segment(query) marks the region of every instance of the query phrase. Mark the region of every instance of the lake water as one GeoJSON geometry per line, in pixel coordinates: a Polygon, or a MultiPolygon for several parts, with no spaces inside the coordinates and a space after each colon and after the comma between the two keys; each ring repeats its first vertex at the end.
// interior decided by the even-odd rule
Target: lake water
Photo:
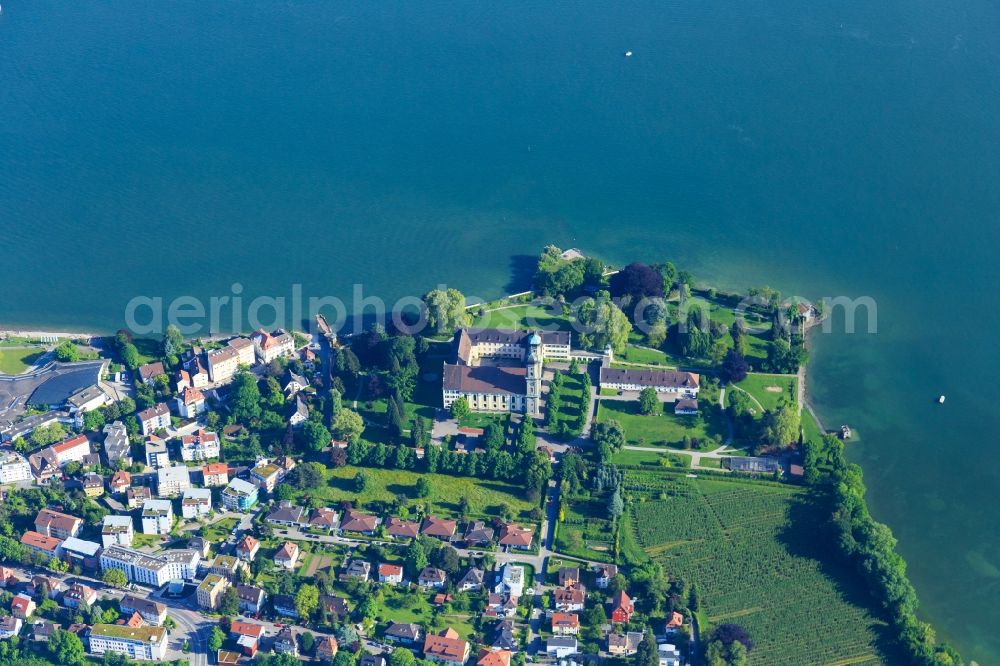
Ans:
{"type": "Polygon", "coordinates": [[[827,425],[852,424],[864,439],[850,453],[865,469],[872,511],[895,530],[927,617],[949,641],[983,664],[1000,662],[1000,533],[995,493],[1000,477],[996,284],[1000,196],[1000,7],[991,0],[648,2],[621,7],[579,3],[62,2],[5,0],[0,24],[0,324],[111,330],[122,325],[125,305],[133,296],[226,295],[237,281],[247,295],[284,295],[298,282],[306,294],[350,296],[352,283],[388,300],[445,282],[485,298],[518,288],[523,259],[547,243],[580,247],[611,261],[669,259],[724,287],[766,284],[805,296],[872,296],[878,304],[878,334],[816,335],[810,390],[827,425]]]}

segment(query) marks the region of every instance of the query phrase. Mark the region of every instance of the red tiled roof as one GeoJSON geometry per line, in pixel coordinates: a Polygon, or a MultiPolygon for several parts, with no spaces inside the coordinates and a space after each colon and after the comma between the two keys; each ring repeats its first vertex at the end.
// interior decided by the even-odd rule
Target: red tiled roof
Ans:
{"type": "Polygon", "coordinates": [[[525,547],[529,547],[532,542],[532,530],[512,524],[507,524],[502,527],[499,542],[500,545],[509,545],[525,547]]]}
{"type": "Polygon", "coordinates": [[[465,659],[469,649],[469,644],[459,638],[457,632],[450,628],[438,635],[428,634],[425,639],[424,650],[425,657],[434,657],[449,661],[461,662],[465,659]]]}
{"type": "Polygon", "coordinates": [[[21,538],[20,542],[27,547],[43,550],[49,552],[54,553],[58,547],[62,542],[60,539],[46,536],[34,531],[26,531],[21,538]]]}

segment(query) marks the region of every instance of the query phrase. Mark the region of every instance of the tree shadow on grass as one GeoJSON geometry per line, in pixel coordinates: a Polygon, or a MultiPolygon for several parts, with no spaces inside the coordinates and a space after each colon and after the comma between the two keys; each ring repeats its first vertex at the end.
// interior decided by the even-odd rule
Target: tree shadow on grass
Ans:
{"type": "Polygon", "coordinates": [[[796,495],[790,501],[787,526],[777,533],[777,538],[790,554],[811,559],[819,563],[819,569],[830,582],[844,601],[856,607],[865,609],[876,620],[868,626],[875,636],[875,647],[888,663],[908,663],[909,658],[895,639],[895,633],[879,604],[870,592],[857,570],[842,557],[836,543],[828,517],[831,510],[827,498],[817,492],[804,492],[796,495]]]}

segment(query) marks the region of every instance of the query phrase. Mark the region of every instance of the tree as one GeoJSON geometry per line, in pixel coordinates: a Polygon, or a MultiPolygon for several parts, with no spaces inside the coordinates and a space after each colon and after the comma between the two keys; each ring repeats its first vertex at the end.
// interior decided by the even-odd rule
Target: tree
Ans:
{"type": "Polygon", "coordinates": [[[658,649],[655,638],[651,630],[647,628],[639,647],[635,662],[636,666],[659,666],[659,658],[658,649]]]}
{"type": "Polygon", "coordinates": [[[467,400],[463,395],[454,401],[451,406],[451,414],[453,418],[459,420],[469,415],[471,410],[467,400]]]}
{"type": "Polygon", "coordinates": [[[392,653],[389,662],[389,666],[415,666],[416,660],[412,651],[409,649],[402,647],[397,647],[392,653]]]}
{"type": "Polygon", "coordinates": [[[309,584],[302,584],[299,588],[295,596],[295,607],[300,617],[306,622],[319,605],[319,590],[315,585],[309,584]]]}
{"type": "Polygon", "coordinates": [[[103,582],[116,588],[124,588],[129,583],[126,575],[122,570],[109,568],[109,569],[105,571],[102,577],[103,582]]]}
{"type": "Polygon", "coordinates": [[[99,410],[92,410],[84,414],[84,431],[96,431],[102,429],[105,424],[105,415],[99,410]]]}
{"type": "Polygon", "coordinates": [[[777,412],[767,412],[765,419],[764,437],[773,445],[782,446],[796,442],[799,436],[800,420],[798,410],[788,403],[780,405],[777,412]]]}
{"type": "Polygon", "coordinates": [[[315,636],[310,632],[304,632],[299,636],[301,650],[306,653],[311,653],[315,645],[315,636]]]}
{"type": "Polygon", "coordinates": [[[234,586],[228,586],[224,592],[220,602],[219,610],[222,615],[227,616],[236,616],[239,612],[239,603],[240,601],[238,593],[234,586]]]}
{"type": "Polygon", "coordinates": [[[746,378],[748,371],[748,363],[742,354],[736,350],[733,349],[728,351],[723,361],[721,370],[723,376],[728,382],[737,383],[746,378]]]}
{"type": "Polygon", "coordinates": [[[632,330],[632,325],[627,316],[611,301],[610,294],[606,291],[599,291],[595,298],[589,298],[582,301],[576,310],[576,317],[583,330],[580,337],[582,343],[590,348],[602,350],[608,345],[617,353],[623,352],[628,342],[628,337],[632,330]]]}
{"type": "Polygon", "coordinates": [[[183,337],[178,327],[173,324],[169,324],[166,328],[163,343],[163,354],[165,358],[169,358],[178,356],[183,352],[184,346],[184,342],[183,337]]]}
{"type": "Polygon", "coordinates": [[[417,481],[415,488],[417,498],[425,498],[431,495],[432,489],[432,485],[426,477],[421,476],[417,481]]]}
{"type": "Polygon", "coordinates": [[[370,481],[367,473],[362,470],[357,472],[353,480],[354,489],[358,493],[362,493],[368,486],[370,481]]]}
{"type": "Polygon", "coordinates": [[[425,295],[423,300],[426,308],[427,322],[439,335],[449,333],[464,325],[467,320],[466,304],[464,295],[456,289],[449,289],[445,290],[435,289],[425,295]]]}
{"type": "Polygon", "coordinates": [[[612,521],[616,521],[622,514],[624,510],[624,504],[620,490],[620,488],[616,488],[609,502],[608,509],[609,517],[612,521]]]}
{"type": "Polygon", "coordinates": [[[50,637],[47,644],[47,650],[54,659],[56,663],[71,666],[77,666],[83,664],[85,660],[85,650],[82,642],[76,634],[58,628],[50,637]]]}
{"type": "Polygon", "coordinates": [[[309,420],[302,424],[301,428],[298,432],[297,437],[299,441],[299,449],[304,452],[318,452],[330,445],[331,437],[330,431],[322,424],[309,420]]]}
{"type": "Polygon", "coordinates": [[[428,560],[426,552],[424,548],[417,540],[413,540],[408,548],[405,561],[407,570],[411,578],[415,578],[419,573],[423,569],[428,565],[428,560]]]}
{"type": "Polygon", "coordinates": [[[65,340],[56,347],[54,351],[57,359],[61,362],[75,362],[79,360],[79,352],[77,346],[70,340],[65,340]]]}
{"type": "Polygon", "coordinates": [[[635,261],[609,278],[609,285],[611,292],[614,296],[630,296],[636,299],[647,297],[660,297],[664,295],[663,280],[658,271],[647,265],[635,261]]]}
{"type": "Polygon", "coordinates": [[[208,647],[211,653],[216,653],[222,646],[226,637],[225,635],[219,626],[213,626],[208,641],[208,647]]]}
{"type": "Polygon", "coordinates": [[[652,415],[662,411],[658,396],[656,390],[651,387],[644,387],[639,395],[639,408],[641,413],[647,415],[652,415]]]}
{"type": "Polygon", "coordinates": [[[233,413],[237,421],[248,422],[259,418],[261,414],[261,396],[256,377],[246,370],[240,370],[233,381],[232,401],[233,413]]]}
{"type": "Polygon", "coordinates": [[[364,421],[360,415],[352,410],[344,408],[339,412],[334,420],[332,430],[333,436],[340,440],[352,442],[358,439],[364,430],[364,421]]]}
{"type": "Polygon", "coordinates": [[[121,352],[122,361],[130,370],[134,370],[140,365],[140,356],[135,345],[130,342],[122,347],[121,352]]]}

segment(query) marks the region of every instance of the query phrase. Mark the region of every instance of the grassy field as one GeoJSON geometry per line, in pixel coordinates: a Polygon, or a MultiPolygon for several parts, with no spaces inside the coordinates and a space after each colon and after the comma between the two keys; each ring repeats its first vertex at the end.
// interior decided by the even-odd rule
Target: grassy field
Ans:
{"type": "Polygon", "coordinates": [[[817,441],[821,440],[824,434],[808,409],[803,408],[801,412],[801,425],[803,432],[803,436],[804,440],[810,440],[817,441]]]}
{"type": "Polygon", "coordinates": [[[590,499],[582,500],[564,501],[562,505],[564,519],[559,525],[555,541],[555,550],[566,555],[597,561],[611,561],[611,553],[613,545],[611,541],[612,525],[607,516],[607,500],[590,499]]]}
{"type": "Polygon", "coordinates": [[[33,365],[45,352],[37,348],[15,348],[13,349],[0,349],[0,373],[14,375],[23,372],[33,365]]]}
{"type": "MultiPolygon", "coordinates": [[[[614,355],[616,360],[631,363],[677,368],[677,360],[672,358],[662,351],[646,347],[637,346],[636,344],[630,344],[626,346],[624,353],[614,355]]],[[[635,340],[641,343],[641,337],[636,336],[635,340]]]]}
{"type": "Polygon", "coordinates": [[[226,540],[239,522],[238,518],[225,518],[205,527],[204,528],[204,538],[213,543],[219,543],[226,540]]]}
{"type": "Polygon", "coordinates": [[[474,318],[473,326],[479,328],[525,329],[558,330],[571,330],[570,318],[562,314],[561,306],[548,307],[535,304],[525,304],[487,312],[484,316],[474,318]]]}
{"type": "Polygon", "coordinates": [[[884,664],[887,659],[878,640],[885,627],[869,610],[870,598],[856,574],[830,558],[831,550],[823,539],[823,509],[811,492],[797,488],[676,477],[664,483],[669,499],[634,502],[630,510],[631,530],[650,557],[662,564],[669,575],[677,575],[700,586],[703,630],[730,621],[745,626],[754,641],[749,663],[779,666],[802,663],[804,654],[815,664],[884,664]]]}
{"type": "MultiPolygon", "coordinates": [[[[706,406],[700,416],[676,416],[671,413],[648,416],[639,413],[637,401],[614,401],[606,400],[600,402],[597,417],[598,423],[613,419],[618,421],[625,430],[627,440],[629,445],[656,446],[679,446],[685,436],[704,439],[718,436],[724,439],[728,433],[724,416],[719,410],[706,406]]],[[[672,409],[672,405],[667,404],[667,410],[672,409]]]]}
{"type": "Polygon", "coordinates": [[[326,485],[301,492],[331,503],[347,500],[356,500],[362,506],[369,502],[390,501],[398,495],[405,495],[413,500],[417,499],[415,489],[417,479],[424,478],[430,482],[432,490],[430,496],[424,499],[431,507],[432,512],[438,515],[453,517],[458,515],[458,504],[461,497],[467,497],[471,506],[471,514],[477,516],[495,516],[500,514],[503,507],[510,506],[523,522],[535,504],[522,499],[521,489],[503,482],[399,470],[363,468],[369,479],[368,487],[361,493],[355,492],[353,481],[355,476],[362,468],[347,466],[326,470],[326,485]]]}
{"type": "Polygon", "coordinates": [[[797,388],[798,378],[793,375],[781,375],[783,376],[750,374],[742,381],[735,384],[753,396],[767,410],[771,411],[775,410],[782,399],[793,404],[797,401],[797,388]]]}
{"type": "Polygon", "coordinates": [[[625,450],[623,449],[612,456],[611,463],[618,465],[640,466],[646,468],[660,469],[663,468],[663,459],[666,458],[671,461],[670,467],[690,467],[691,457],[682,454],[658,453],[660,452],[625,450]]]}

